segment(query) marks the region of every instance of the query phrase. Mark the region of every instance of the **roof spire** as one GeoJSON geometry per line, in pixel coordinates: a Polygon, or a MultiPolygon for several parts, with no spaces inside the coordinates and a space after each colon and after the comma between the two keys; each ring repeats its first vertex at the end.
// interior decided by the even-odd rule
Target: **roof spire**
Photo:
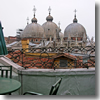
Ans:
{"type": "Polygon", "coordinates": [[[75,16],[76,18],[76,14],[77,10],[75,8],[74,13],[75,11],[75,16]]]}
{"type": "Polygon", "coordinates": [[[74,12],[75,12],[73,23],[77,23],[76,14],[77,10],[75,8],[74,12]]]}
{"type": "Polygon", "coordinates": [[[37,23],[37,19],[35,18],[35,14],[36,10],[35,5],[33,9],[34,14],[34,18],[32,18],[31,22],[32,20],[32,24],[33,22],[36,23],[37,23]]]}
{"type": "Polygon", "coordinates": [[[34,18],[35,18],[35,14],[36,10],[35,5],[33,9],[34,14],[34,18]]]}
{"type": "Polygon", "coordinates": [[[49,16],[51,12],[51,9],[49,5],[48,12],[49,10],[49,16]]]}
{"type": "Polygon", "coordinates": [[[50,5],[48,11],[49,11],[49,16],[46,17],[47,22],[48,21],[51,21],[52,23],[53,18],[50,14],[51,14],[51,10],[50,5]]]}

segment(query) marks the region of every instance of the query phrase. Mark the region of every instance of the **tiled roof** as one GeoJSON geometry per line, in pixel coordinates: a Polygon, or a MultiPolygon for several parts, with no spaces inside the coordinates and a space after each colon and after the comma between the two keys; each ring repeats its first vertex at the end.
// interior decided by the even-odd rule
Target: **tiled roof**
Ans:
{"type": "MultiPolygon", "coordinates": [[[[20,50],[15,50],[17,51],[11,52],[6,56],[9,58],[14,62],[21,66],[28,68],[35,68],[33,69],[42,68],[49,68],[47,69],[51,68],[55,68],[53,66],[54,59],[61,57],[65,57],[73,60],[74,62],[74,59],[77,63],[76,67],[81,68],[82,68],[86,65],[84,63],[83,65],[83,60],[81,56],[78,57],[77,55],[77,57],[68,53],[58,53],[58,55],[56,55],[51,58],[47,58],[43,57],[45,58],[37,57],[28,57],[24,55],[26,54],[22,54],[20,50]],[[23,60],[23,64],[22,63],[23,60]],[[23,56],[23,59],[22,58],[23,56]]],[[[87,64],[89,65],[87,66],[91,66],[95,65],[95,62],[94,62],[90,60],[88,60],[87,64]]]]}

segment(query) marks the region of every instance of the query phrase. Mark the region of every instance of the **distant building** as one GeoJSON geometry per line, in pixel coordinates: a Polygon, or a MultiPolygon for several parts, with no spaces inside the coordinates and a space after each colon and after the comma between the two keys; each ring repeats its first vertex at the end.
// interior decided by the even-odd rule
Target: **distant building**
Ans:
{"type": "MultiPolygon", "coordinates": [[[[80,24],[79,24],[77,19],[76,16],[76,9],[75,11],[75,15],[73,21],[73,23],[72,23],[67,26],[66,27],[64,31],[64,35],[61,31],[60,25],[60,21],[59,24],[58,22],[59,26],[55,25],[57,24],[53,22],[53,17],[51,15],[51,11],[50,6],[48,10],[49,10],[49,14],[46,18],[47,21],[41,25],[37,23],[37,20],[35,16],[35,10],[36,12],[35,6],[33,10],[34,12],[34,17],[32,19],[30,25],[28,21],[27,20],[27,25],[26,25],[25,29],[18,29],[16,33],[17,33],[15,37],[11,36],[7,37],[5,37],[6,45],[7,43],[7,48],[10,48],[15,49],[20,48],[20,49],[24,47],[31,48],[35,48],[50,47],[54,47],[52,48],[59,47],[65,47],[65,48],[77,46],[79,47],[83,46],[84,47],[88,45],[95,45],[95,43],[92,38],[90,41],[87,36],[85,28],[80,24]],[[28,45],[27,42],[27,41],[29,41],[28,45]],[[22,46],[23,45],[25,46],[22,46]]],[[[26,19],[28,20],[30,19],[26,19]]]]}
{"type": "Polygon", "coordinates": [[[47,21],[41,25],[37,23],[37,18],[36,20],[35,13],[36,9],[34,7],[33,12],[34,10],[34,16],[31,21],[31,23],[27,22],[25,29],[21,29],[17,30],[17,34],[16,37],[8,37],[8,40],[5,36],[5,40],[10,44],[7,44],[7,48],[10,50],[12,49],[16,49],[10,52],[8,56],[10,58],[15,62],[16,62],[20,65],[26,68],[49,68],[55,68],[55,65],[57,69],[62,68],[73,68],[78,67],[82,68],[85,67],[90,64],[90,66],[94,66],[95,62],[95,48],[94,49],[91,47],[95,47],[95,42],[94,43],[93,38],[90,40],[88,39],[85,28],[80,24],[79,24],[77,19],[76,16],[76,9],[75,11],[75,15],[73,21],[74,22],[65,27],[64,35],[61,31],[60,26],[60,22],[58,27],[56,24],[56,23],[53,22],[53,18],[51,15],[51,10],[49,7],[49,14],[46,18],[47,21]],[[90,61],[89,62],[89,63],[86,62],[90,61]],[[17,49],[19,50],[15,50],[17,49]]]}
{"type": "Polygon", "coordinates": [[[7,36],[9,37],[5,37],[5,40],[6,44],[9,44],[16,41],[17,40],[16,36],[7,36]]]}
{"type": "Polygon", "coordinates": [[[21,32],[20,36],[21,40],[25,40],[29,39],[30,42],[37,44],[41,44],[40,47],[43,46],[52,46],[56,47],[54,46],[58,47],[63,44],[63,47],[81,46],[86,46],[87,40],[87,36],[85,28],[80,24],[79,24],[77,19],[76,16],[76,9],[75,11],[75,15],[73,21],[74,22],[70,24],[65,28],[64,35],[61,31],[60,27],[57,26],[53,21],[53,17],[51,15],[51,10],[49,7],[48,11],[49,9],[49,14],[46,18],[47,22],[45,22],[41,27],[41,25],[37,23],[37,19],[35,17],[35,11],[36,11],[34,7],[34,18],[31,19],[32,23],[29,24],[28,22],[27,25],[23,31],[21,32]],[[49,45],[46,45],[47,44],[49,45]]]}

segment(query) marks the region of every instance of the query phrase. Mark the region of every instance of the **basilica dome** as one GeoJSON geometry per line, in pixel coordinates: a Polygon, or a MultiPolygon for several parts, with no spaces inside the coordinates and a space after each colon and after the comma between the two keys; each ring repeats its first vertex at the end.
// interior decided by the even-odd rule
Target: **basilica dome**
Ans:
{"type": "Polygon", "coordinates": [[[47,39],[48,38],[51,36],[52,38],[56,36],[57,38],[56,34],[57,35],[58,32],[59,34],[59,28],[54,22],[49,21],[45,22],[42,26],[44,29],[44,33],[47,39]]]}
{"type": "Polygon", "coordinates": [[[49,14],[50,15],[46,17],[47,22],[45,22],[42,26],[44,30],[45,37],[48,38],[51,36],[53,38],[57,38],[59,33],[60,29],[54,22],[51,21],[53,21],[53,17],[49,14]]]}
{"type": "Polygon", "coordinates": [[[39,24],[37,23],[37,19],[34,17],[31,21],[33,22],[29,24],[25,27],[25,28],[21,34],[21,38],[32,38],[39,37],[43,37],[44,31],[43,27],[39,24]]]}
{"type": "Polygon", "coordinates": [[[64,38],[68,38],[69,36],[72,37],[78,37],[83,38],[85,35],[85,39],[87,35],[86,34],[86,30],[85,29],[81,24],[77,23],[76,14],[75,17],[73,21],[73,23],[69,24],[65,29],[64,34],[64,38]]]}

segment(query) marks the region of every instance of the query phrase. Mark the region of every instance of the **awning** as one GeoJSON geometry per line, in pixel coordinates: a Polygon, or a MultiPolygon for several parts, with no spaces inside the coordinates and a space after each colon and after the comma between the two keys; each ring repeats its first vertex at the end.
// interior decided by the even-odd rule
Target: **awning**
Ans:
{"type": "Polygon", "coordinates": [[[5,42],[4,35],[3,34],[1,22],[0,23],[0,55],[4,55],[8,54],[8,53],[5,42]]]}

